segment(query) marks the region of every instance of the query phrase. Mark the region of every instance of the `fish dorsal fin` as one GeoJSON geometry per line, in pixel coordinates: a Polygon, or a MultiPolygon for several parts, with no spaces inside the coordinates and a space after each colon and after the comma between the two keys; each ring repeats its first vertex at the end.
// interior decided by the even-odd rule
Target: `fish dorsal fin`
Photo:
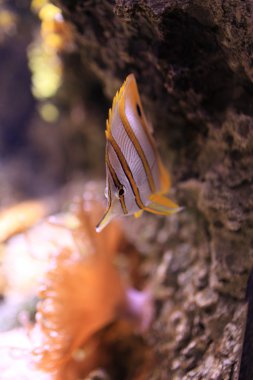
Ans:
{"type": "Polygon", "coordinates": [[[150,202],[144,209],[144,210],[155,214],[164,215],[169,215],[175,213],[176,213],[182,210],[182,208],[168,198],[162,195],[158,194],[151,194],[149,198],[150,202]]]}
{"type": "Polygon", "coordinates": [[[117,105],[123,93],[126,86],[127,81],[129,77],[129,75],[124,82],[121,87],[116,93],[113,100],[112,106],[109,110],[108,114],[108,118],[106,122],[106,127],[108,131],[110,130],[112,122],[112,117],[115,111],[117,105]]]}

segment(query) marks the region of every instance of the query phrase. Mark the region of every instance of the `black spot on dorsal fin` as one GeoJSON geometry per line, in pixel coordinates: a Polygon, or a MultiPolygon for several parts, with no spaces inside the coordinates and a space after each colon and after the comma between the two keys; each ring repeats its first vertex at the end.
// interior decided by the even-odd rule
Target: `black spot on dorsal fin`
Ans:
{"type": "Polygon", "coordinates": [[[136,107],[136,109],[139,116],[140,118],[142,115],[141,110],[139,105],[137,102],[136,107]]]}

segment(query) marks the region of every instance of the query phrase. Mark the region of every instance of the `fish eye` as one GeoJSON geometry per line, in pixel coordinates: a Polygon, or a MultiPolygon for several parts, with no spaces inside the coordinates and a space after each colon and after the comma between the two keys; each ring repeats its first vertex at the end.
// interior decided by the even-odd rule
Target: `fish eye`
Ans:
{"type": "Polygon", "coordinates": [[[124,187],[120,187],[118,190],[117,196],[118,198],[122,197],[125,193],[125,191],[124,187]]]}
{"type": "Polygon", "coordinates": [[[139,116],[140,118],[142,115],[141,110],[139,105],[137,102],[136,107],[136,109],[139,116]]]}

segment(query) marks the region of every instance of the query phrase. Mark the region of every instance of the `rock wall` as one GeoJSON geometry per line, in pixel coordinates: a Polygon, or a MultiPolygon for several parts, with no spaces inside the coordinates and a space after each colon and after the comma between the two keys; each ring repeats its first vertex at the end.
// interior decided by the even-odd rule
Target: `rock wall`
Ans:
{"type": "Polygon", "coordinates": [[[168,220],[158,219],[148,216],[139,221],[134,231],[128,226],[128,231],[131,237],[147,257],[152,257],[154,267],[163,275],[146,275],[152,277],[157,276],[163,296],[158,296],[158,311],[149,339],[155,348],[158,366],[150,374],[149,379],[232,379],[238,367],[242,323],[244,318],[243,303],[247,278],[253,262],[252,246],[253,212],[252,180],[253,176],[253,72],[252,59],[253,5],[251,1],[217,0],[213,1],[183,0],[160,1],[128,0],[104,1],[58,0],[57,5],[63,9],[64,16],[75,26],[78,49],[84,66],[89,68],[102,83],[106,94],[110,99],[128,73],[135,72],[147,113],[152,119],[156,136],[165,143],[160,146],[172,171],[176,199],[186,208],[180,215],[168,220]]]}

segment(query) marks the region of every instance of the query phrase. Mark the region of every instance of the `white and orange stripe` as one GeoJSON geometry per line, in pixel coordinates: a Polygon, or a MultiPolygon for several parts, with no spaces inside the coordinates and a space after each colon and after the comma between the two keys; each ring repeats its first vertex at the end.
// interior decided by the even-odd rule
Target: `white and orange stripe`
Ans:
{"type": "Polygon", "coordinates": [[[153,138],[149,130],[146,118],[143,110],[134,75],[130,74],[115,97],[113,101],[112,109],[109,110],[109,116],[107,121],[106,134],[107,143],[106,148],[107,191],[106,194],[108,200],[107,211],[97,227],[98,233],[113,217],[121,215],[139,215],[141,209],[158,214],[168,215],[179,210],[178,206],[162,194],[168,192],[170,185],[170,180],[169,175],[162,163],[153,138]]]}

